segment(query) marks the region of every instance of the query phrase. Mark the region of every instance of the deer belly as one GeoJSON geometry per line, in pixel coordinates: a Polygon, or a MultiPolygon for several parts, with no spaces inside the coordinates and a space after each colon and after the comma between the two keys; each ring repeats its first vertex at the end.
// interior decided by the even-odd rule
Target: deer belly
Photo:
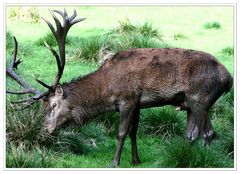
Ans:
{"type": "Polygon", "coordinates": [[[149,93],[145,93],[141,95],[140,100],[140,107],[144,108],[147,107],[151,107],[165,105],[165,104],[167,100],[164,98],[159,96],[159,95],[149,93]]]}
{"type": "Polygon", "coordinates": [[[140,98],[140,107],[143,108],[159,106],[168,105],[177,105],[185,100],[185,95],[183,93],[179,93],[166,96],[161,96],[161,95],[157,93],[153,93],[145,92],[144,94],[143,92],[140,98]]]}

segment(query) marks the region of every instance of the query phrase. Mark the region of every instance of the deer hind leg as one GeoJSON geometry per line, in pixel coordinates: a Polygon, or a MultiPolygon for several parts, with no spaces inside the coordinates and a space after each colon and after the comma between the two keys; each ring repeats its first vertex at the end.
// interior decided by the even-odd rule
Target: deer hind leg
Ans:
{"type": "Polygon", "coordinates": [[[187,128],[187,137],[191,142],[196,139],[199,135],[201,135],[203,139],[204,145],[208,144],[209,145],[211,141],[215,136],[210,119],[208,115],[208,110],[210,107],[206,104],[209,103],[203,100],[199,101],[195,100],[189,100],[188,102],[190,110],[188,111],[187,128]]]}
{"type": "Polygon", "coordinates": [[[204,141],[204,145],[210,145],[211,141],[216,137],[215,131],[214,133],[213,129],[209,116],[207,116],[206,121],[204,124],[203,129],[204,134],[203,135],[204,141]]]}
{"type": "Polygon", "coordinates": [[[136,106],[135,104],[130,102],[125,101],[121,101],[119,102],[120,120],[118,136],[118,143],[117,148],[115,154],[114,160],[111,167],[115,167],[119,165],[120,163],[120,158],[122,150],[124,143],[125,140],[129,130],[130,122],[131,119],[134,113],[136,106]]]}
{"type": "Polygon", "coordinates": [[[137,107],[136,108],[134,112],[133,117],[131,118],[129,130],[129,135],[131,139],[132,155],[132,163],[135,165],[140,164],[138,163],[142,163],[141,162],[139,158],[137,147],[137,142],[136,137],[137,133],[137,129],[139,121],[140,109],[141,108],[137,107]]]}
{"type": "Polygon", "coordinates": [[[195,124],[194,116],[193,116],[191,111],[189,109],[187,112],[187,138],[190,142],[191,143],[196,139],[198,138],[199,134],[199,129],[196,123],[195,124]]]}

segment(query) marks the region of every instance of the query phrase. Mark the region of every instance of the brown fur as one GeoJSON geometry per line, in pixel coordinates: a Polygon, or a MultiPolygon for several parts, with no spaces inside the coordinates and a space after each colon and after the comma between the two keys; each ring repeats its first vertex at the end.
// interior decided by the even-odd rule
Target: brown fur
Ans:
{"type": "MultiPolygon", "coordinates": [[[[136,132],[139,119],[139,112],[140,108],[168,105],[173,105],[177,106],[177,110],[187,110],[188,119],[187,124],[187,138],[191,141],[195,140],[199,135],[202,135],[205,143],[210,142],[214,135],[211,123],[207,114],[209,109],[220,96],[225,92],[229,91],[232,85],[232,77],[223,65],[217,61],[214,57],[209,54],[204,52],[177,48],[161,48],[157,49],[149,48],[143,49],[131,49],[118,53],[108,60],[96,71],[82,78],[67,83],[62,86],[64,93],[61,100],[67,101],[68,112],[62,113],[58,120],[64,120],[73,121],[78,124],[81,124],[96,116],[109,111],[120,111],[119,141],[113,164],[115,165],[119,164],[121,151],[125,137],[129,133],[132,141],[133,163],[136,164],[140,162],[137,151],[136,142],[136,132]]],[[[57,96],[53,94],[49,99],[57,96]]]]}

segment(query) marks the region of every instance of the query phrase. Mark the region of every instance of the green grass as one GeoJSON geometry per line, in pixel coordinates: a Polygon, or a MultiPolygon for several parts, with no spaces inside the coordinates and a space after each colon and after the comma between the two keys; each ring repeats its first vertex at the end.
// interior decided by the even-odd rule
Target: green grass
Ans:
{"type": "Polygon", "coordinates": [[[174,40],[184,40],[189,38],[183,33],[177,33],[173,35],[174,40]]]}
{"type": "MultiPolygon", "coordinates": [[[[227,67],[230,72],[234,74],[233,62],[234,58],[233,35],[233,9],[229,7],[197,6],[182,7],[176,6],[148,6],[144,7],[124,6],[113,7],[101,6],[89,6],[85,7],[66,7],[69,14],[73,9],[77,9],[79,16],[88,18],[70,29],[66,47],[66,64],[61,83],[94,71],[98,68],[99,51],[103,46],[107,46],[108,50],[114,53],[129,48],[142,48],[151,47],[155,48],[166,47],[179,47],[206,51],[214,56],[227,67]],[[205,20],[210,18],[213,23],[205,20]],[[208,30],[202,26],[207,25],[208,30]]],[[[29,110],[21,111],[15,111],[8,101],[17,100],[22,97],[11,96],[7,95],[6,124],[7,144],[6,161],[7,167],[51,167],[104,168],[109,166],[113,159],[117,143],[117,137],[119,118],[118,113],[109,113],[101,115],[88,124],[77,128],[63,128],[54,132],[51,136],[41,130],[44,118],[38,104],[29,110]]],[[[166,107],[146,109],[141,110],[141,114],[138,132],[138,145],[140,158],[142,162],[139,166],[132,166],[131,161],[131,151],[130,138],[126,140],[121,158],[120,168],[139,167],[137,168],[201,167],[226,168],[233,167],[234,153],[234,91],[233,89],[226,95],[222,96],[210,110],[210,116],[214,129],[218,133],[209,150],[201,146],[201,139],[191,145],[185,140],[186,120],[186,112],[176,112],[174,107],[166,107]]],[[[44,41],[57,49],[54,39],[46,25],[37,21],[33,22],[34,18],[38,19],[38,15],[50,19],[48,9],[44,7],[29,10],[22,19],[16,20],[23,13],[23,9],[9,9],[6,38],[7,59],[5,63],[9,64],[13,48],[13,35],[18,39],[19,47],[18,57],[24,61],[19,65],[17,72],[32,85],[43,90],[33,79],[34,75],[51,85],[57,70],[56,62],[50,51],[43,46],[44,41]],[[29,14],[34,10],[38,11],[31,18],[29,14]]],[[[21,88],[7,78],[6,85],[7,89],[21,88]]],[[[61,7],[51,7],[51,9],[64,9],[61,7]]]]}
{"type": "Polygon", "coordinates": [[[53,167],[56,160],[55,160],[53,156],[50,157],[50,156],[46,150],[46,149],[41,148],[37,147],[31,147],[31,150],[23,143],[18,146],[11,144],[8,146],[6,158],[6,167],[9,168],[44,168],[53,167]]]}
{"type": "Polygon", "coordinates": [[[141,121],[139,127],[139,131],[143,134],[151,135],[152,136],[156,136],[164,138],[168,138],[173,137],[177,135],[182,135],[184,131],[183,128],[184,127],[183,122],[183,118],[180,116],[178,114],[173,107],[164,107],[160,108],[148,109],[143,109],[141,112],[141,121]]]}
{"type": "Polygon", "coordinates": [[[204,28],[207,29],[221,29],[221,26],[219,22],[209,22],[205,24],[204,23],[204,28]]]}

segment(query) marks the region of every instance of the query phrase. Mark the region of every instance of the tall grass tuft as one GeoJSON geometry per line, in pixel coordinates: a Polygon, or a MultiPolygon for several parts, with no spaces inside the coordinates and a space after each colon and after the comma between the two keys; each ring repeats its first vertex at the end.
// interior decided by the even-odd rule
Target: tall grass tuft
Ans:
{"type": "Polygon", "coordinates": [[[18,146],[17,146],[12,143],[7,146],[6,163],[6,167],[9,168],[42,168],[53,167],[56,160],[47,153],[46,150],[38,147],[31,147],[31,149],[30,149],[23,143],[22,143],[18,146]]]}
{"type": "Polygon", "coordinates": [[[148,109],[144,109],[141,113],[140,121],[139,130],[142,135],[147,134],[153,136],[162,136],[160,137],[165,138],[172,137],[178,135],[182,135],[184,131],[183,128],[183,122],[182,118],[179,117],[177,112],[172,108],[168,107],[162,107],[160,108],[148,109]]]}
{"type": "Polygon", "coordinates": [[[162,157],[159,161],[155,163],[154,167],[181,168],[218,168],[233,167],[233,160],[220,151],[222,150],[217,148],[215,149],[204,147],[200,143],[196,142],[196,143],[192,145],[182,138],[174,138],[166,141],[164,143],[160,151],[162,157]]]}
{"type": "Polygon", "coordinates": [[[8,114],[6,118],[6,130],[8,138],[11,141],[17,142],[18,144],[22,142],[26,142],[33,143],[37,141],[37,137],[38,135],[41,131],[44,117],[43,115],[36,106],[36,107],[31,109],[20,111],[11,110],[11,108],[7,106],[7,112],[8,114]]]}
{"type": "Polygon", "coordinates": [[[221,52],[222,53],[229,56],[234,54],[234,48],[232,47],[225,47],[227,48],[223,48],[221,52]]]}
{"type": "Polygon", "coordinates": [[[81,38],[79,42],[79,49],[77,49],[74,53],[75,57],[79,59],[84,62],[90,62],[95,63],[99,61],[99,54],[100,50],[102,47],[107,41],[107,36],[91,36],[87,38],[81,38]]]}
{"type": "Polygon", "coordinates": [[[221,29],[221,24],[218,22],[214,21],[212,22],[208,22],[204,24],[204,28],[207,29],[217,29],[215,30],[221,29]]]}
{"type": "Polygon", "coordinates": [[[40,38],[35,42],[37,46],[44,46],[44,42],[45,42],[52,47],[56,46],[57,44],[56,40],[53,34],[49,32],[47,33],[42,37],[40,38]]]}
{"type": "Polygon", "coordinates": [[[129,19],[127,17],[125,20],[121,21],[119,21],[119,26],[115,31],[122,33],[128,33],[135,32],[137,31],[137,27],[131,23],[129,19]]]}
{"type": "Polygon", "coordinates": [[[152,24],[147,22],[146,22],[142,25],[138,26],[139,33],[146,37],[156,37],[160,39],[161,37],[157,29],[153,28],[152,24]]]}
{"type": "Polygon", "coordinates": [[[113,48],[114,52],[116,52],[124,50],[130,48],[158,48],[167,47],[167,45],[165,44],[163,44],[157,40],[153,38],[152,38],[137,34],[128,34],[120,36],[113,42],[114,44],[113,48]]]}
{"type": "Polygon", "coordinates": [[[157,37],[155,38],[161,39],[161,36],[159,32],[156,28],[153,28],[152,24],[147,21],[144,23],[139,25],[135,25],[131,23],[131,22],[128,18],[124,20],[126,21],[121,21],[119,22],[119,26],[112,32],[117,33],[121,35],[124,34],[139,34],[143,36],[152,38],[157,37]]]}

